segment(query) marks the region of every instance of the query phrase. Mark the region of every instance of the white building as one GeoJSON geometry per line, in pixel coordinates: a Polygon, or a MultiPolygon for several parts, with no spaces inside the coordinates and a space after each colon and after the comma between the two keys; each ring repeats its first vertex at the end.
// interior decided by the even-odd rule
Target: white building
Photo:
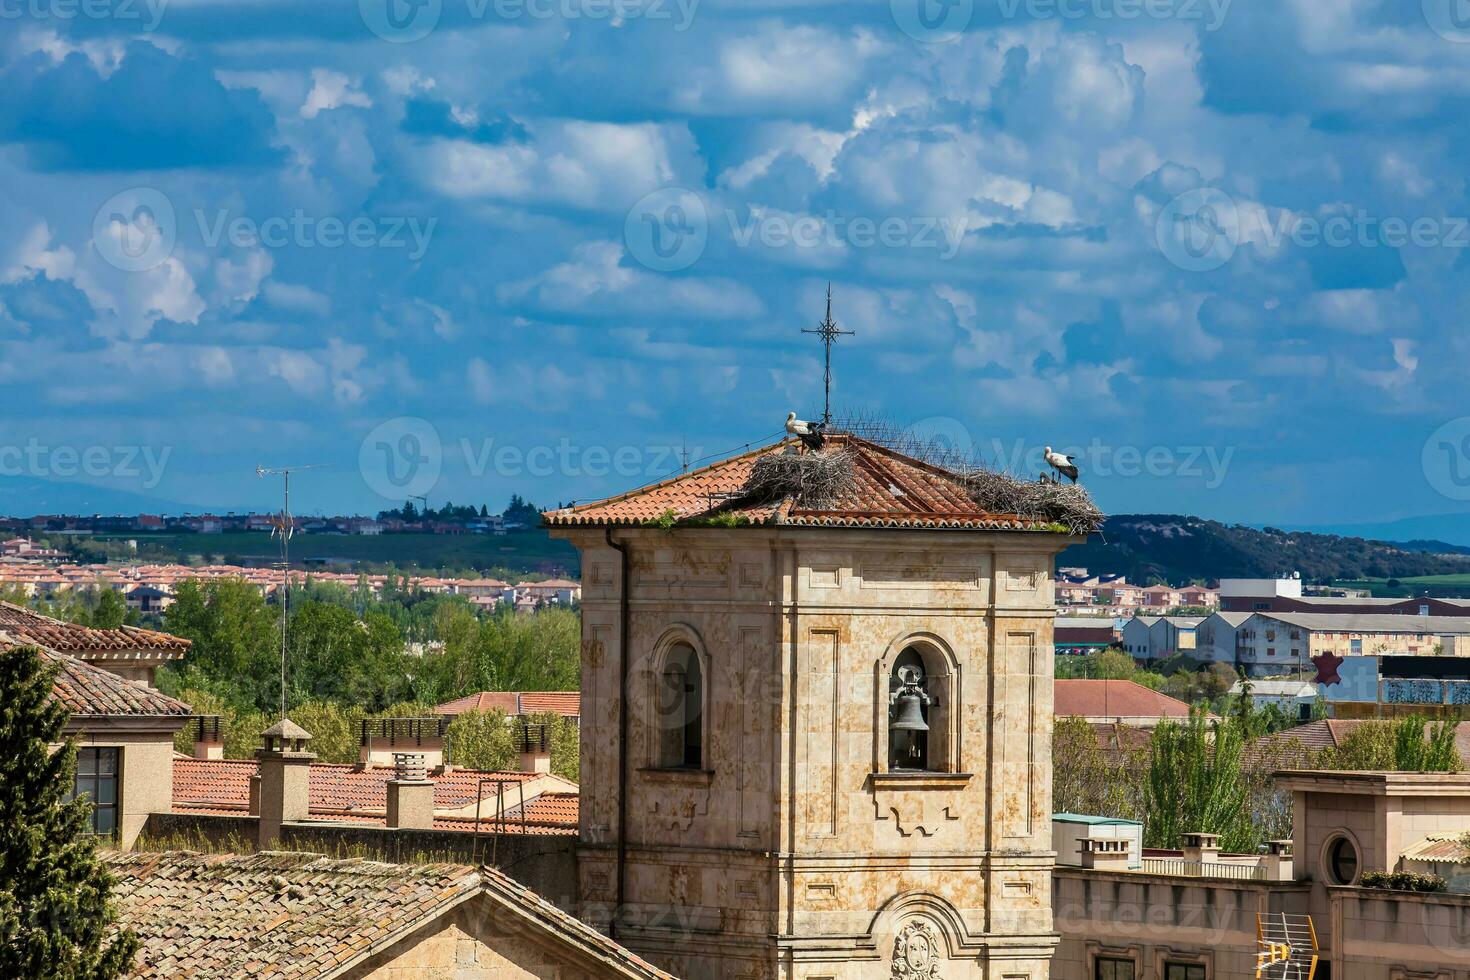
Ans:
{"type": "MultiPolygon", "coordinates": [[[[1249,683],[1250,696],[1254,708],[1261,710],[1273,704],[1300,721],[1309,721],[1318,693],[1316,685],[1306,681],[1272,680],[1260,680],[1249,683]]],[[[1246,688],[1241,682],[1236,682],[1228,693],[1239,698],[1246,688]]]]}
{"type": "Polygon", "coordinates": [[[1233,664],[1236,658],[1236,633],[1240,626],[1251,617],[1252,613],[1240,612],[1216,612],[1202,621],[1196,629],[1196,657],[1204,661],[1233,664]]]}
{"type": "Polygon", "coordinates": [[[1170,617],[1136,616],[1123,627],[1121,642],[1125,651],[1138,660],[1153,661],[1168,659],[1180,654],[1196,656],[1197,643],[1196,630],[1205,617],[1170,617]]]}

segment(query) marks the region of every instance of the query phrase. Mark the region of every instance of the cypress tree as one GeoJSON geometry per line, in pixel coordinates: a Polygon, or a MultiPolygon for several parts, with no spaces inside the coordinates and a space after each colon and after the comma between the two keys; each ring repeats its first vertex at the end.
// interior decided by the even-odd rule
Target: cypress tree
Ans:
{"type": "Polygon", "coordinates": [[[52,695],[53,672],[36,648],[22,647],[0,653],[0,976],[44,980],[113,980],[129,971],[139,943],[131,932],[111,930],[115,915],[108,898],[112,880],[87,834],[91,805],[86,799],[65,800],[75,780],[76,746],[63,735],[69,713],[52,695]]]}

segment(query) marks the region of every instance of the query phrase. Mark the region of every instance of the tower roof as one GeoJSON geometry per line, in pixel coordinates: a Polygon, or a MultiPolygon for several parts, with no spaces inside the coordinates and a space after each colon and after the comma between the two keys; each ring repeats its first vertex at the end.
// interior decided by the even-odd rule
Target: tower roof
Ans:
{"type": "MultiPolygon", "coordinates": [[[[832,434],[820,451],[810,451],[787,439],[618,496],[545,513],[543,517],[548,526],[659,526],[671,523],[689,524],[986,530],[1035,530],[1067,533],[1079,529],[1067,514],[1044,512],[1044,508],[988,508],[978,502],[971,476],[912,457],[853,434],[832,434]],[[820,486],[795,489],[809,467],[820,486]]],[[[1056,495],[1072,497],[1101,519],[1081,488],[1056,487],[1056,495]]],[[[991,480],[1006,481],[1019,489],[1030,485],[990,474],[991,480]]],[[[1019,492],[1017,501],[1037,495],[1019,492]]]]}

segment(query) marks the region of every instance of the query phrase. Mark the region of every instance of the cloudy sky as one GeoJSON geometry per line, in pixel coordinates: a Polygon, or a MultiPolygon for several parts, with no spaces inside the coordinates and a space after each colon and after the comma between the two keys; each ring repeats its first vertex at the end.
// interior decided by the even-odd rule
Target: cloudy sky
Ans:
{"type": "Polygon", "coordinates": [[[1031,474],[1041,445],[1071,448],[1106,510],[1187,512],[1250,523],[1317,524],[1465,510],[1470,493],[1470,399],[1466,399],[1470,26],[1443,0],[1187,0],[109,0],[12,0],[0,11],[0,477],[85,482],[193,505],[254,506],[274,499],[256,464],[329,463],[298,482],[303,511],[372,511],[414,495],[499,506],[513,490],[542,503],[614,493],[676,470],[681,447],[697,458],[777,435],[787,411],[821,414],[821,349],[812,336],[830,280],[840,326],[834,408],[884,418],[1031,474]]]}

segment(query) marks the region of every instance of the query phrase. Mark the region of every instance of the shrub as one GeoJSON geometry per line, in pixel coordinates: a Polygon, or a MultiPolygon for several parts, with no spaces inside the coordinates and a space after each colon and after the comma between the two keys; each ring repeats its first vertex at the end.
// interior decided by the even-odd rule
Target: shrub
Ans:
{"type": "Polygon", "coordinates": [[[1432,893],[1445,891],[1448,883],[1442,876],[1431,874],[1422,874],[1398,871],[1400,872],[1366,872],[1361,876],[1360,885],[1365,888],[1399,891],[1432,893]]]}

